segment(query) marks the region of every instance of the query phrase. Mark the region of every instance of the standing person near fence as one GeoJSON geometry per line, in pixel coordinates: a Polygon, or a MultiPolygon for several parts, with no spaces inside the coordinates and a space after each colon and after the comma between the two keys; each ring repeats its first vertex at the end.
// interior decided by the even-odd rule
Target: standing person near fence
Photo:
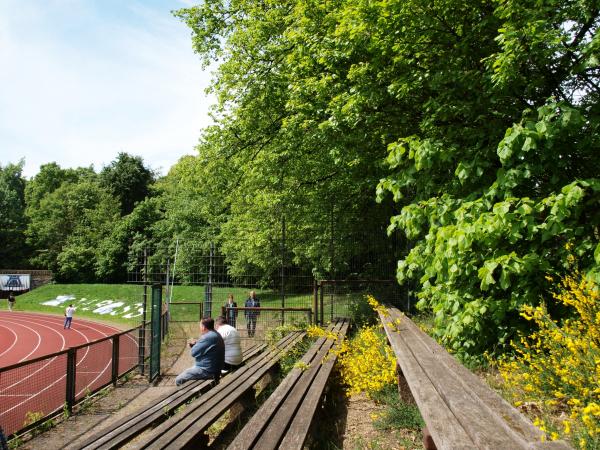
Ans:
{"type": "Polygon", "coordinates": [[[191,349],[191,355],[195,360],[195,365],[187,369],[176,377],[175,384],[179,386],[188,381],[193,380],[219,380],[224,365],[225,355],[225,345],[223,339],[220,334],[215,331],[214,326],[214,319],[207,317],[200,320],[200,338],[197,340],[191,340],[187,342],[191,349]]]}
{"type": "Polygon", "coordinates": [[[228,294],[227,302],[225,305],[226,310],[225,311],[225,315],[228,324],[235,328],[236,328],[237,314],[238,316],[237,304],[234,300],[233,294],[228,294]]]}
{"type": "Polygon", "coordinates": [[[230,371],[238,367],[242,362],[242,357],[241,340],[240,335],[236,328],[228,324],[226,318],[222,316],[220,316],[215,319],[215,329],[223,338],[225,346],[225,362],[223,371],[230,371]]]}
{"type": "MultiPolygon", "coordinates": [[[[254,337],[255,333],[257,318],[260,314],[260,312],[256,310],[244,310],[245,315],[247,328],[249,338],[250,337],[254,337]]],[[[246,308],[260,308],[260,302],[256,295],[255,291],[250,291],[249,298],[246,300],[245,305],[246,308]]]]}
{"type": "Polygon", "coordinates": [[[64,329],[70,329],[73,316],[75,309],[71,303],[65,310],[65,314],[64,329]]]}
{"type": "Polygon", "coordinates": [[[16,300],[14,293],[11,291],[9,291],[8,302],[8,307],[10,311],[12,311],[14,307],[16,300]]]}

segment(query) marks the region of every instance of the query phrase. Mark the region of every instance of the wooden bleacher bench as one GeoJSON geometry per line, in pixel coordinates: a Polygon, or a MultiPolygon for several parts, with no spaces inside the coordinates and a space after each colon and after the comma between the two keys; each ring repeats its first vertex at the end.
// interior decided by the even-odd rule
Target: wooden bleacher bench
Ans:
{"type": "MultiPolygon", "coordinates": [[[[135,412],[106,428],[102,429],[81,443],[75,443],[66,449],[82,449],[89,450],[118,448],[146,429],[167,419],[176,409],[211,389],[216,383],[211,380],[198,380],[186,383],[180,387],[172,389],[161,399],[146,407],[135,412]]],[[[267,344],[258,344],[244,351],[243,356],[243,364],[252,364],[252,359],[258,355],[266,349],[267,344]]],[[[225,379],[234,373],[224,376],[225,379]]]]}
{"type": "Polygon", "coordinates": [[[254,398],[254,385],[276,367],[280,358],[304,338],[306,332],[292,332],[282,339],[277,346],[262,353],[254,358],[251,364],[245,365],[223,379],[219,384],[185,407],[182,411],[171,417],[160,425],[141,436],[139,440],[132,443],[136,449],[148,448],[155,449],[174,449],[202,447],[206,442],[206,436],[204,432],[231,407],[247,398],[249,394],[254,398]]]}
{"type": "Polygon", "coordinates": [[[311,347],[301,360],[306,367],[297,367],[292,370],[263,404],[230,445],[228,449],[274,449],[279,448],[288,450],[302,449],[307,438],[313,417],[318,407],[327,382],[337,357],[329,351],[340,342],[346,334],[349,324],[348,320],[337,320],[329,326],[328,330],[338,334],[338,340],[319,338],[311,347]]]}
{"type": "Polygon", "coordinates": [[[508,450],[521,449],[571,449],[564,441],[545,441],[544,433],[534,426],[529,420],[491,389],[481,380],[461,364],[433,339],[416,326],[408,317],[395,308],[387,308],[386,312],[379,311],[379,316],[397,359],[400,389],[406,383],[424,419],[428,432],[433,440],[433,444],[425,439],[425,447],[441,450],[472,449],[508,450]]]}

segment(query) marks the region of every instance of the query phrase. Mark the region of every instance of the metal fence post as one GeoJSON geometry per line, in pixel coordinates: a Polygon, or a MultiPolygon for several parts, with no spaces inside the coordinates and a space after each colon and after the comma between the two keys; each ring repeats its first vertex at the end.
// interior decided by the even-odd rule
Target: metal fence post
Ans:
{"type": "Polygon", "coordinates": [[[112,383],[116,388],[119,372],[119,366],[120,344],[120,335],[115,335],[112,339],[112,383]]]}
{"type": "Polygon", "coordinates": [[[319,308],[320,320],[320,324],[323,325],[324,323],[324,287],[325,285],[323,281],[322,281],[320,285],[320,303],[319,308]]]}
{"type": "Polygon", "coordinates": [[[148,267],[147,248],[144,248],[144,274],[143,283],[144,281],[143,290],[142,313],[142,321],[139,332],[138,346],[139,354],[139,370],[141,375],[144,375],[145,371],[145,357],[146,335],[146,315],[147,293],[147,275],[148,267]]]}
{"type": "Polygon", "coordinates": [[[313,300],[314,324],[316,325],[318,321],[318,293],[319,287],[318,283],[316,279],[314,279],[313,282],[313,300]]]}
{"type": "Polygon", "coordinates": [[[161,328],[162,296],[162,285],[158,284],[152,284],[151,329],[151,337],[150,360],[149,381],[153,382],[160,374],[161,328]]]}
{"type": "Polygon", "coordinates": [[[66,383],[66,390],[65,401],[67,410],[70,414],[75,403],[76,365],[76,349],[70,347],[67,351],[66,383]]]}

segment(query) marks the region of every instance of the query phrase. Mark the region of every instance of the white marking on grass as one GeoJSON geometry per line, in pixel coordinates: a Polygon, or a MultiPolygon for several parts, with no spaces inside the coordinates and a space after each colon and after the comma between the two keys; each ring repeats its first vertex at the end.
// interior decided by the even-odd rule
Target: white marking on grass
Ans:
{"type": "Polygon", "coordinates": [[[61,295],[54,298],[56,299],[51,300],[41,303],[42,305],[55,306],[59,306],[68,301],[73,300],[76,298],[74,295],[61,295]]]}

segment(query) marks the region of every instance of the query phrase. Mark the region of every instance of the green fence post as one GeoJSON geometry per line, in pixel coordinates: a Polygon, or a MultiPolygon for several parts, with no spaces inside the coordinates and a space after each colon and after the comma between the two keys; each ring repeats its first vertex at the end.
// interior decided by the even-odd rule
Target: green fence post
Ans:
{"type": "Polygon", "coordinates": [[[151,338],[150,361],[149,381],[152,382],[160,375],[160,358],[161,336],[161,323],[162,301],[162,285],[158,284],[153,284],[152,289],[151,324],[151,338]]]}
{"type": "Polygon", "coordinates": [[[119,372],[119,368],[120,338],[120,334],[112,337],[112,383],[116,388],[119,372]]]}
{"type": "Polygon", "coordinates": [[[67,351],[66,383],[66,392],[65,401],[67,410],[70,414],[75,403],[76,365],[76,350],[73,348],[69,348],[67,351]]]}

